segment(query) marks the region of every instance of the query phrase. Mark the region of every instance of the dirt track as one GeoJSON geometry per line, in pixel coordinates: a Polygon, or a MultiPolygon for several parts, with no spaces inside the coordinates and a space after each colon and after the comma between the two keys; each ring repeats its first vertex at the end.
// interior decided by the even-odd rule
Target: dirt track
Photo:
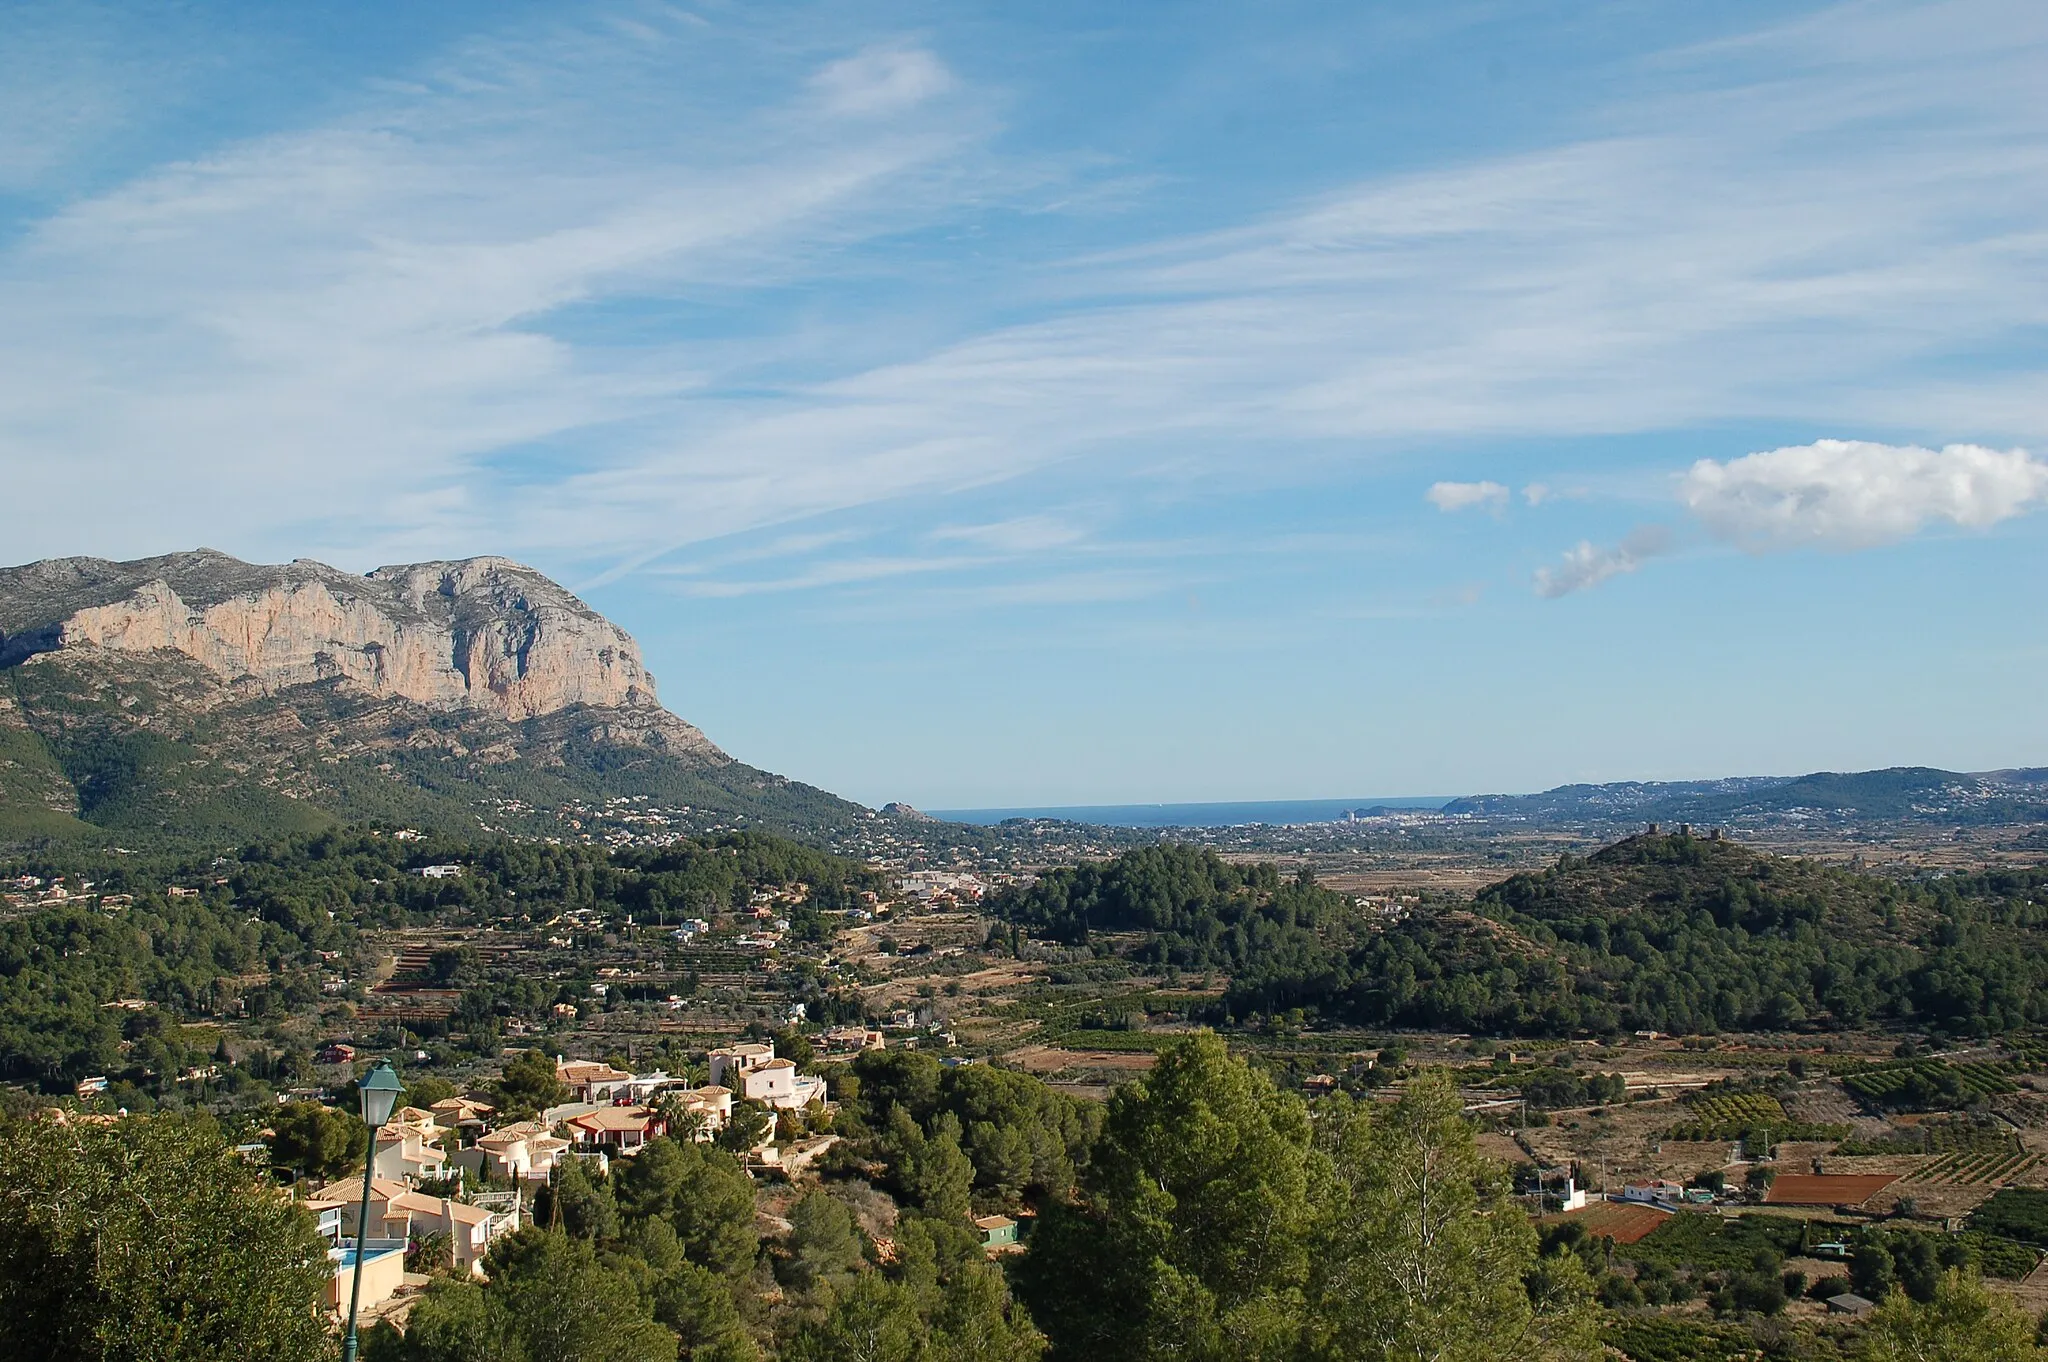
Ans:
{"type": "Polygon", "coordinates": [[[1003,1058],[1032,1073],[1049,1073],[1069,1069],[1097,1069],[1139,1072],[1148,1070],[1156,1065],[1156,1056],[1150,1053],[1138,1052],[1079,1051],[1046,1046],[1025,1046],[1007,1053],[1003,1058]]]}

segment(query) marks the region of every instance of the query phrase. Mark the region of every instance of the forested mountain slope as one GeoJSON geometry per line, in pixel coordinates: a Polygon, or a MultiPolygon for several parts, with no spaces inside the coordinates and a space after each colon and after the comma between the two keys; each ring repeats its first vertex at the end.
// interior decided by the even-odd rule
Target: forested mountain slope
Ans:
{"type": "Polygon", "coordinates": [[[1284,881],[1269,867],[1231,867],[1192,847],[1156,847],[1051,876],[993,899],[993,912],[1061,941],[1079,944],[1106,930],[1142,934],[1117,948],[1138,959],[1232,973],[1221,1012],[1236,1019],[1293,1011],[1344,1023],[1524,1034],[1653,1030],[1688,1033],[1759,1027],[1841,1028],[1877,1023],[1985,1035],[2048,1019],[2048,874],[2027,871],[1902,884],[1760,853],[1730,841],[1683,832],[1637,836],[1537,873],[1517,875],[1480,892],[1468,909],[1437,904],[1409,914],[1370,913],[1301,877],[1284,881]]]}
{"type": "MultiPolygon", "coordinates": [[[[230,1015],[273,1020],[319,1003],[324,956],[352,951],[362,931],[460,922],[518,932],[565,913],[587,909],[604,922],[726,911],[748,904],[751,891],[801,882],[809,888],[803,915],[850,902],[854,890],[880,888],[880,877],[859,864],[782,839],[743,832],[636,851],[430,835],[408,841],[358,829],[265,839],[223,857],[195,856],[186,861],[120,858],[96,872],[95,891],[127,899],[115,908],[92,896],[26,910],[0,908],[0,1080],[64,1089],[84,1075],[150,1071],[163,1083],[191,1056],[152,1062],[146,1053],[123,1052],[124,1031],[143,1023],[230,1015]],[[425,878],[421,866],[460,865],[454,878],[425,878]],[[120,998],[155,1004],[147,1015],[110,1006],[120,998]]],[[[494,1012],[505,999],[474,987],[458,1011],[459,1025],[495,1036],[494,1012]]],[[[55,880],[63,865],[32,860],[12,864],[55,880]]],[[[532,982],[534,1006],[554,998],[555,982],[532,982]]]]}

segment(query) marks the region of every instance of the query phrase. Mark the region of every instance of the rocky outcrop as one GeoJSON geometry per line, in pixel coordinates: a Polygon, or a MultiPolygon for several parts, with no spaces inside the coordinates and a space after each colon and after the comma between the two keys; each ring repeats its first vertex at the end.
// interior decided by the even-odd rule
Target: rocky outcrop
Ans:
{"type": "Polygon", "coordinates": [[[701,733],[663,709],[633,638],[546,577],[508,559],[489,557],[381,568],[361,578],[306,559],[274,567],[251,565],[210,550],[123,563],[81,558],[52,560],[0,572],[0,666],[16,665],[40,654],[95,649],[119,653],[175,652],[200,664],[225,683],[275,692],[326,682],[439,710],[477,711],[515,723],[586,713],[592,739],[727,760],[701,733]]]}

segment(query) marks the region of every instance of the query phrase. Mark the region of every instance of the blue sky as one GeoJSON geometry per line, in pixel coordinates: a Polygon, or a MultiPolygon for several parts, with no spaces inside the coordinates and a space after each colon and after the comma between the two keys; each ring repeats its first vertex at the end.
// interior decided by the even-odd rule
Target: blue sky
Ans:
{"type": "Polygon", "coordinates": [[[127,558],[205,544],[260,561],[312,556],[346,567],[500,552],[550,571],[641,638],[669,704],[739,756],[861,799],[947,806],[1521,791],[1566,782],[1933,764],[1972,769],[2048,762],[2043,597],[2048,495],[2048,8],[2018,0],[1900,3],[948,4],[20,5],[0,11],[0,440],[8,561],[81,553],[127,558]]]}

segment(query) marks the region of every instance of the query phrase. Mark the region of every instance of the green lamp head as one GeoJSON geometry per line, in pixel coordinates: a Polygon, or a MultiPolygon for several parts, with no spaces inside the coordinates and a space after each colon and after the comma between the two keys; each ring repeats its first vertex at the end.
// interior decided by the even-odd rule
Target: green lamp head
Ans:
{"type": "Polygon", "coordinates": [[[402,1088],[398,1075],[387,1060],[376,1061],[358,1084],[362,1118],[373,1130],[381,1127],[389,1118],[402,1088]]]}

